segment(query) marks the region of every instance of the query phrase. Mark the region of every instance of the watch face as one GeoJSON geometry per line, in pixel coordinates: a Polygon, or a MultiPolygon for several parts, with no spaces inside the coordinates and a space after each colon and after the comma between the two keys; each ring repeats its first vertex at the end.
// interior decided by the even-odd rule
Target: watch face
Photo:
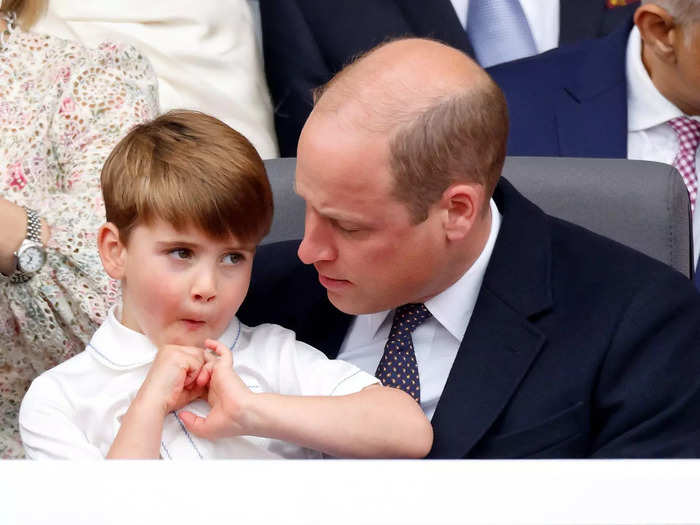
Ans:
{"type": "Polygon", "coordinates": [[[21,251],[19,255],[18,260],[18,269],[23,272],[28,273],[34,273],[40,270],[44,263],[45,259],[45,253],[42,248],[35,246],[31,246],[21,251]]]}

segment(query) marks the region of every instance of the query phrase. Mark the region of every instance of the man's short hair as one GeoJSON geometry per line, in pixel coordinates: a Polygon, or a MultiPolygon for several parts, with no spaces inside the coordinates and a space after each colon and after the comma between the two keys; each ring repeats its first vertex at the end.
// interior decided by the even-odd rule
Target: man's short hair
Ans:
{"type": "Polygon", "coordinates": [[[107,159],[102,170],[101,179],[107,221],[114,223],[119,229],[121,242],[127,243],[131,232],[137,224],[148,224],[157,218],[167,222],[178,230],[192,225],[216,239],[232,234],[241,242],[257,244],[269,231],[273,213],[272,194],[263,163],[255,149],[245,137],[217,119],[196,111],[176,110],[167,113],[150,122],[137,125],[119,142],[107,159]]]}
{"type": "MultiPolygon", "coordinates": [[[[377,113],[370,123],[361,123],[373,131],[390,133],[390,169],[394,177],[393,196],[406,204],[415,224],[427,219],[430,206],[439,200],[443,192],[453,183],[461,181],[483,183],[487,200],[491,197],[498,181],[505,161],[509,122],[506,101],[502,91],[484,70],[473,84],[436,99],[427,104],[411,106],[398,99],[392,104],[364,103],[363,110],[377,113]]],[[[384,46],[402,38],[387,41],[358,56],[327,83],[313,91],[314,104],[320,103],[322,97],[332,90],[342,90],[342,99],[349,100],[353,95],[344,84],[344,79],[357,63],[384,46]]]]}
{"type": "Polygon", "coordinates": [[[681,25],[687,24],[691,24],[700,20],[700,0],[642,0],[642,5],[653,4],[663,8],[672,16],[675,22],[681,25]]]}
{"type": "Polygon", "coordinates": [[[508,132],[508,116],[505,98],[499,87],[489,78],[483,85],[470,87],[462,93],[446,97],[421,112],[412,122],[398,127],[390,140],[390,167],[395,178],[393,194],[400,200],[406,203],[415,222],[421,222],[427,218],[430,206],[439,200],[442,194],[451,184],[461,181],[476,182],[484,186],[487,199],[491,197],[501,174],[505,158],[508,132]]]}

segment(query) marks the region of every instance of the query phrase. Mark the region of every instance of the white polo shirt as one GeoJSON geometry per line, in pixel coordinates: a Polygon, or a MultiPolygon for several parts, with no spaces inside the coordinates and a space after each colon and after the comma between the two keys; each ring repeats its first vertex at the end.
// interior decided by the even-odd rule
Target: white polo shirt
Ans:
{"type": "MultiPolygon", "coordinates": [[[[123,326],[116,318],[113,307],[107,319],[94,335],[85,351],[44,373],[34,380],[22,403],[19,418],[20,432],[28,458],[98,459],[105,457],[120,427],[121,421],[146,376],[158,349],[143,335],[123,326]]],[[[323,353],[295,339],[295,333],[277,325],[265,324],[251,329],[234,317],[219,340],[232,349],[234,369],[251,391],[296,395],[330,396],[354,393],[380,381],[351,364],[340,360],[329,360],[323,353]]],[[[283,457],[288,458],[321,458],[322,453],[277,440],[250,436],[242,436],[211,441],[198,438],[188,432],[174,412],[167,416],[164,424],[160,450],[163,459],[246,458],[283,457]]],[[[204,417],[211,409],[204,400],[197,400],[184,408],[204,417]]]]}

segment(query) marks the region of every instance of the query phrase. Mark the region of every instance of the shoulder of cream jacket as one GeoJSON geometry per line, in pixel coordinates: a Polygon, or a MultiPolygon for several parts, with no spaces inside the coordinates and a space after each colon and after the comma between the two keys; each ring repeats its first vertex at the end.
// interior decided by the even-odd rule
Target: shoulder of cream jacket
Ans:
{"type": "Polygon", "coordinates": [[[264,159],[278,156],[271,102],[263,71],[261,50],[256,35],[256,3],[243,0],[199,0],[195,3],[182,0],[122,0],[115,2],[108,0],[50,0],[47,14],[34,26],[33,31],[75,40],[92,47],[105,40],[131,44],[144,53],[153,66],[159,81],[159,97],[162,111],[177,108],[196,109],[215,116],[246,136],[264,159]]]}

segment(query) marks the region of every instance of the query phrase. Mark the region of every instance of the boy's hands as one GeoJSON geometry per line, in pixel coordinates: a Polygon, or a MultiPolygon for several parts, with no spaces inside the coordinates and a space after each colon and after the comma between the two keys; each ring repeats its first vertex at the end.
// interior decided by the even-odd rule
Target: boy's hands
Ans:
{"type": "Polygon", "coordinates": [[[233,369],[232,353],[224,344],[213,340],[206,340],[205,345],[211,351],[203,353],[206,363],[201,374],[194,379],[197,385],[205,385],[208,380],[208,393],[206,398],[211,407],[211,411],[205,419],[187,411],[179,412],[179,417],[188,430],[199,437],[210,439],[247,434],[250,427],[250,419],[248,407],[254,396],[233,369]]]}
{"type": "Polygon", "coordinates": [[[134,401],[150,407],[164,417],[170,412],[181,408],[198,397],[203,397],[206,391],[206,386],[209,380],[209,370],[206,366],[205,351],[200,348],[171,345],[166,345],[159,350],[148,374],[138,392],[134,401]]]}

